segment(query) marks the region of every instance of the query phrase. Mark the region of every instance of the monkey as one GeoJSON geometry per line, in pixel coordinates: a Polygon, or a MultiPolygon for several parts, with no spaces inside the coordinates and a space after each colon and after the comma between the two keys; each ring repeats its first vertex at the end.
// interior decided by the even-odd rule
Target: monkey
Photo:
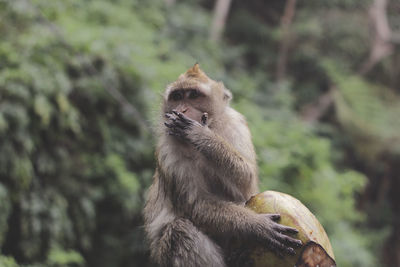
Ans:
{"type": "Polygon", "coordinates": [[[280,214],[258,214],[244,207],[245,201],[258,192],[258,177],[255,151],[245,117],[229,106],[232,95],[222,82],[214,81],[205,74],[197,63],[179,76],[177,80],[167,86],[163,96],[162,113],[163,117],[160,121],[156,153],[156,168],[152,184],[148,190],[144,213],[145,229],[150,248],[150,256],[159,266],[190,267],[200,266],[221,267],[228,266],[229,246],[233,236],[243,242],[259,242],[278,255],[295,254],[294,249],[302,245],[301,241],[291,236],[299,232],[296,229],[279,224],[280,214]]]}

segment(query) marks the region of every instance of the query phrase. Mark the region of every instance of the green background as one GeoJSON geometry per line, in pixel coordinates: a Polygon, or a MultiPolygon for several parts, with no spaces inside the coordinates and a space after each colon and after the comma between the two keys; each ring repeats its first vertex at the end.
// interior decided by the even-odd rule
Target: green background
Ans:
{"type": "MultiPolygon", "coordinates": [[[[374,2],[363,0],[328,0],[298,1],[292,22],[285,27],[281,21],[289,1],[232,1],[223,35],[219,41],[211,41],[209,37],[214,13],[214,1],[202,0],[178,1],[170,5],[161,0],[0,0],[0,266],[152,266],[144,238],[142,212],[146,189],[151,183],[154,166],[155,128],[160,116],[161,95],[166,85],[197,61],[211,78],[222,81],[234,94],[233,106],[247,117],[257,152],[261,191],[269,189],[288,193],[300,199],[319,219],[330,237],[339,266],[400,266],[396,253],[400,247],[400,98],[400,48],[395,38],[390,42],[390,53],[378,60],[369,71],[363,72],[362,67],[368,60],[374,38],[368,13],[374,2]],[[277,63],[286,52],[285,71],[277,75],[277,63]],[[328,99],[326,107],[320,108],[324,99],[328,99]]],[[[386,15],[394,37],[396,30],[400,32],[400,2],[392,0],[387,7],[386,15]]]]}

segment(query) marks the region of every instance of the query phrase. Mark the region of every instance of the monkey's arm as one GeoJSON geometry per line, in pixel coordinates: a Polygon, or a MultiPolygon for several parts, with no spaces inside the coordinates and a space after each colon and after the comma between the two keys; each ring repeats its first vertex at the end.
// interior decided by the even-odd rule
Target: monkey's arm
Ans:
{"type": "Polygon", "coordinates": [[[206,127],[196,128],[192,130],[193,132],[190,138],[191,143],[196,147],[196,149],[203,153],[207,159],[215,164],[219,167],[223,166],[224,168],[220,169],[221,171],[228,172],[230,177],[234,176],[239,177],[243,177],[255,175],[255,164],[247,159],[237,150],[216,133],[206,127]]]}
{"type": "MultiPolygon", "coordinates": [[[[183,139],[190,143],[208,159],[212,163],[217,165],[215,170],[223,173],[222,177],[230,177],[239,186],[245,185],[256,176],[256,169],[255,162],[245,158],[242,154],[220,136],[205,125],[203,125],[193,120],[178,112],[174,112],[173,114],[165,114],[169,120],[165,124],[168,128],[170,134],[183,139]]],[[[251,139],[247,141],[251,144],[251,139]]]]}
{"type": "Polygon", "coordinates": [[[242,206],[237,205],[233,203],[210,198],[204,199],[197,201],[191,208],[190,216],[193,223],[201,229],[205,229],[213,235],[219,237],[226,238],[226,236],[239,236],[242,240],[259,242],[265,245],[271,250],[281,256],[283,253],[294,254],[294,249],[302,245],[301,241],[295,239],[287,235],[298,233],[296,229],[282,225],[277,223],[280,217],[278,214],[257,214],[249,210],[242,206]]]}

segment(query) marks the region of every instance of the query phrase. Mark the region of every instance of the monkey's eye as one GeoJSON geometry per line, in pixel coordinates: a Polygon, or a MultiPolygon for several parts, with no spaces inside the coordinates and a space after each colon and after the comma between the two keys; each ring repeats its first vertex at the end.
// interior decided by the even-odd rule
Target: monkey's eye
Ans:
{"type": "Polygon", "coordinates": [[[195,90],[190,90],[189,93],[188,97],[190,98],[188,99],[195,99],[200,96],[200,95],[199,91],[195,90]]]}
{"type": "Polygon", "coordinates": [[[169,99],[175,101],[179,101],[183,99],[183,92],[180,90],[176,91],[175,91],[170,94],[169,99]]]}

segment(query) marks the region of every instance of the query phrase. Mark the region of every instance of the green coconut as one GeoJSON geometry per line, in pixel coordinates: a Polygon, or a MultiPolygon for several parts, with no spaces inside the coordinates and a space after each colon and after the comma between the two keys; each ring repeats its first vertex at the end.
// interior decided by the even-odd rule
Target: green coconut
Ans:
{"type": "Polygon", "coordinates": [[[303,241],[303,246],[296,249],[296,255],[287,255],[282,258],[276,255],[265,247],[258,245],[251,249],[248,256],[254,267],[322,267],[332,267],[336,266],[332,247],[325,231],[322,226],[316,218],[300,201],[289,195],[283,193],[272,191],[266,191],[253,196],[246,204],[247,207],[258,213],[275,213],[281,215],[280,224],[296,228],[300,232],[292,237],[303,241]]]}

